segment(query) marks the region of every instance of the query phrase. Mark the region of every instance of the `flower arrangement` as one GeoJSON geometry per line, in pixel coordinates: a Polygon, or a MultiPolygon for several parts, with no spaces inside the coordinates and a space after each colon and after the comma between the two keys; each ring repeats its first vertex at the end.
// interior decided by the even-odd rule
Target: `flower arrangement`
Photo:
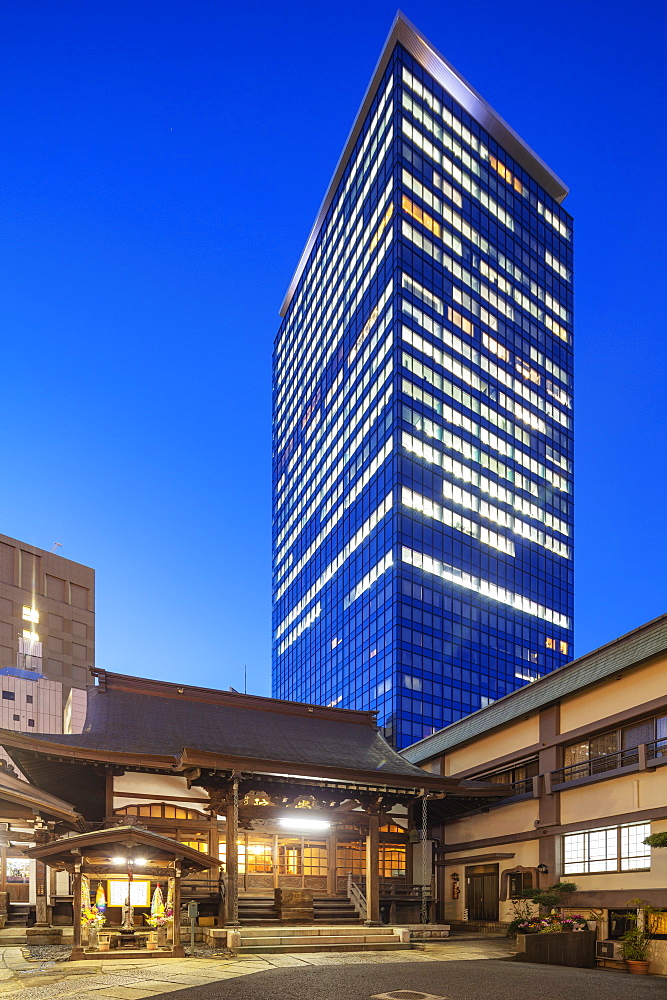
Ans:
{"type": "Polygon", "coordinates": [[[517,924],[517,931],[522,934],[549,933],[555,933],[568,932],[587,929],[587,919],[579,914],[562,918],[555,910],[550,913],[545,916],[533,916],[517,924]]]}
{"type": "Polygon", "coordinates": [[[165,926],[173,919],[173,911],[170,907],[165,906],[162,912],[151,914],[146,920],[147,924],[152,927],[157,928],[165,926]]]}
{"type": "Polygon", "coordinates": [[[101,928],[107,920],[104,913],[99,910],[97,906],[84,906],[82,909],[82,923],[88,927],[101,928]]]}
{"type": "Polygon", "coordinates": [[[168,894],[167,902],[165,906],[163,895],[159,884],[154,891],[151,903],[151,913],[147,920],[148,925],[154,928],[158,928],[166,926],[173,918],[173,908],[168,894]]]}

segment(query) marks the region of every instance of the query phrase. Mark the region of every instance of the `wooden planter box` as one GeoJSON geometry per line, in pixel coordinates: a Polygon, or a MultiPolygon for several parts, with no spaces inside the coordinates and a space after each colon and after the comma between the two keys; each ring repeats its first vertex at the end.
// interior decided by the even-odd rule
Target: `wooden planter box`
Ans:
{"type": "Polygon", "coordinates": [[[588,931],[517,935],[517,951],[516,960],[540,964],[548,964],[586,968],[596,968],[595,948],[596,932],[588,931]]]}

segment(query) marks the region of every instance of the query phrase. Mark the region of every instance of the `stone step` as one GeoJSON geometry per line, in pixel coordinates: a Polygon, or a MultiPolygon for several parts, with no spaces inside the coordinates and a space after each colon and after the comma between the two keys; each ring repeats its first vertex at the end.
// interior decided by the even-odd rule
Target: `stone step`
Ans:
{"type": "Polygon", "coordinates": [[[274,926],[281,926],[282,922],[275,917],[267,918],[255,917],[247,918],[240,914],[239,919],[240,924],[244,926],[249,925],[259,925],[271,927],[274,926]]]}
{"type": "MultiPolygon", "coordinates": [[[[372,934],[376,936],[382,936],[391,937],[395,936],[393,927],[373,927],[360,932],[359,926],[315,926],[311,924],[298,926],[281,926],[279,937],[301,936],[318,937],[324,934],[343,936],[357,936],[361,933],[372,934]]],[[[242,939],[266,936],[266,929],[262,927],[249,927],[241,929],[242,939]]]]}
{"type": "Polygon", "coordinates": [[[387,935],[362,934],[348,935],[326,934],[314,936],[302,935],[295,935],[284,938],[281,934],[276,934],[246,938],[241,932],[241,940],[242,946],[272,946],[285,945],[294,946],[315,944],[321,946],[331,944],[366,944],[387,943],[387,935]]]}
{"type": "Polygon", "coordinates": [[[250,944],[241,946],[238,951],[243,954],[316,953],[366,952],[410,950],[412,946],[408,943],[401,943],[397,937],[393,942],[383,938],[381,942],[371,943],[358,943],[352,940],[334,944],[322,944],[312,943],[295,945],[288,942],[279,945],[269,946],[265,945],[257,946],[250,944]]]}

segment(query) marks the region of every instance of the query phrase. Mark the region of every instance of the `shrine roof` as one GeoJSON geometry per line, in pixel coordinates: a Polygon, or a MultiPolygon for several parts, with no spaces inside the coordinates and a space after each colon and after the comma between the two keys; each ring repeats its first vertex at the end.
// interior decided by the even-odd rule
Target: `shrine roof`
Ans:
{"type": "MultiPolygon", "coordinates": [[[[180,860],[184,872],[200,872],[221,866],[218,859],[188,847],[179,841],[130,824],[88,832],[77,836],[63,838],[23,850],[28,857],[41,860],[53,867],[71,867],[77,858],[97,859],[121,855],[138,847],[148,851],[153,862],[180,860]]],[[[137,875],[150,872],[150,868],[144,866],[143,871],[137,870],[137,875]]]]}
{"type": "MultiPolygon", "coordinates": [[[[0,732],[1,742],[23,770],[35,753],[61,756],[59,747],[70,760],[91,761],[170,770],[176,774],[188,767],[223,768],[305,776],[327,780],[343,780],[402,787],[424,787],[444,789],[457,783],[417,768],[392,749],[378,729],[374,713],[319,706],[139,678],[95,670],[96,687],[89,689],[86,721],[82,734],[53,735],[0,732]]],[[[36,768],[31,766],[36,782],[41,784],[36,768]]]]}

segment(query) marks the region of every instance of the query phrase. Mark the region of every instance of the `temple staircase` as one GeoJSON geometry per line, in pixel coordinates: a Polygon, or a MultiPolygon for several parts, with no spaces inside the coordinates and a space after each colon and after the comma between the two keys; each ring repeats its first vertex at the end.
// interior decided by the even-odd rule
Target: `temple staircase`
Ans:
{"type": "Polygon", "coordinates": [[[23,904],[21,903],[10,902],[9,911],[5,926],[15,928],[27,928],[30,915],[31,907],[28,903],[23,904]]]}
{"type": "MultiPolygon", "coordinates": [[[[314,920],[316,924],[339,925],[359,925],[360,917],[353,904],[345,896],[328,896],[324,895],[313,898],[314,912],[314,920]]],[[[239,920],[242,926],[283,926],[278,918],[273,895],[248,895],[244,894],[239,896],[239,920]]]]}

